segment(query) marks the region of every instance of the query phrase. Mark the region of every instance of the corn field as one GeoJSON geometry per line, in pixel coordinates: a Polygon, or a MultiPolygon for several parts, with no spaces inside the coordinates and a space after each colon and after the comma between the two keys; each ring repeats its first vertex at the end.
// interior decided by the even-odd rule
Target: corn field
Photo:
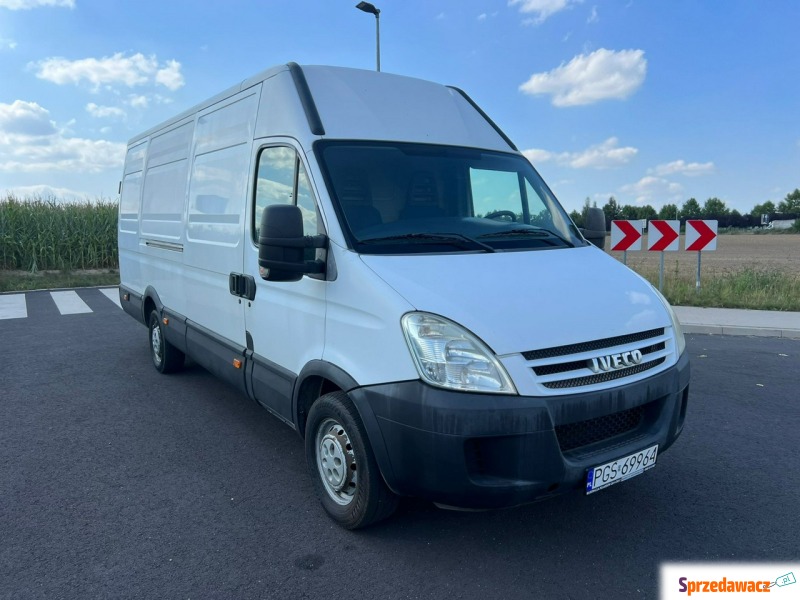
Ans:
{"type": "Polygon", "coordinates": [[[4,199],[0,198],[0,270],[22,270],[32,272],[44,270],[104,269],[118,267],[117,232],[117,204],[113,202],[58,203],[53,199],[36,198],[21,199],[9,194],[4,199]]]}

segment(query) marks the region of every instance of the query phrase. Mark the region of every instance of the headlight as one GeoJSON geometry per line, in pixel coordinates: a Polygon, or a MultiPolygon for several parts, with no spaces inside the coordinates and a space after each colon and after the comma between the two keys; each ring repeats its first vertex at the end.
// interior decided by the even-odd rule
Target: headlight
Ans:
{"type": "Polygon", "coordinates": [[[674,311],[669,303],[659,290],[653,286],[653,289],[661,300],[671,319],[676,338],[677,354],[679,358],[684,351],[686,346],[685,337],[680,323],[674,311]]]}
{"type": "Polygon", "coordinates": [[[428,383],[440,387],[451,389],[493,393],[516,394],[516,390],[506,371],[487,346],[475,336],[462,327],[442,317],[426,313],[415,312],[404,315],[401,321],[406,340],[421,378],[428,383]]]}

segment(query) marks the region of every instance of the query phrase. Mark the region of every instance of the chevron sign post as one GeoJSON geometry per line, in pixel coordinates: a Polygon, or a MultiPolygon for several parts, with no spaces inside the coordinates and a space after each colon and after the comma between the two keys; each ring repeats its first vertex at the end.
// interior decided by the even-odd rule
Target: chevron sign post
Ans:
{"type": "Polygon", "coordinates": [[[627,250],[636,251],[641,250],[642,242],[642,231],[644,227],[644,221],[640,220],[613,220],[611,223],[611,251],[623,251],[623,263],[627,265],[627,250]]]}
{"type": "Polygon", "coordinates": [[[686,220],[685,251],[697,251],[696,291],[699,292],[701,285],[700,281],[701,273],[701,255],[703,251],[712,251],[716,250],[716,243],[718,227],[718,220],[686,220]]]}
{"type": "Polygon", "coordinates": [[[680,220],[650,220],[648,230],[648,251],[660,251],[659,291],[663,290],[664,266],[664,251],[675,251],[679,250],[679,244],[680,220]]]}

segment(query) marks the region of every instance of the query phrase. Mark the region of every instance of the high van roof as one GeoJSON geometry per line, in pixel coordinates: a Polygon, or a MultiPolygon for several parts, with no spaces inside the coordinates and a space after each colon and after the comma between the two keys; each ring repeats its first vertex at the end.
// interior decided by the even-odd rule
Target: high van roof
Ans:
{"type": "Polygon", "coordinates": [[[419,79],[387,73],[332,66],[302,66],[291,63],[266,70],[226,90],[130,140],[132,145],[153,134],[190,118],[239,93],[252,88],[260,91],[259,113],[254,138],[278,135],[285,135],[309,142],[315,139],[384,140],[464,146],[504,151],[516,151],[516,147],[479,107],[460,89],[419,79]]]}

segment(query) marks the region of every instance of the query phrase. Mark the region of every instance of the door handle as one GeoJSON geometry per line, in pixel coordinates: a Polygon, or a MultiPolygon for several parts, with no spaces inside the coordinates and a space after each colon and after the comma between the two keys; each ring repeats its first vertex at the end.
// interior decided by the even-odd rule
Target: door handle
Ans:
{"type": "Polygon", "coordinates": [[[241,296],[240,290],[241,284],[241,274],[235,273],[230,273],[229,278],[229,291],[232,295],[237,296],[241,296]]]}
{"type": "Polygon", "coordinates": [[[255,278],[252,276],[239,273],[230,273],[229,278],[229,291],[232,295],[246,299],[251,301],[255,299],[256,293],[256,285],[255,278]]]}

